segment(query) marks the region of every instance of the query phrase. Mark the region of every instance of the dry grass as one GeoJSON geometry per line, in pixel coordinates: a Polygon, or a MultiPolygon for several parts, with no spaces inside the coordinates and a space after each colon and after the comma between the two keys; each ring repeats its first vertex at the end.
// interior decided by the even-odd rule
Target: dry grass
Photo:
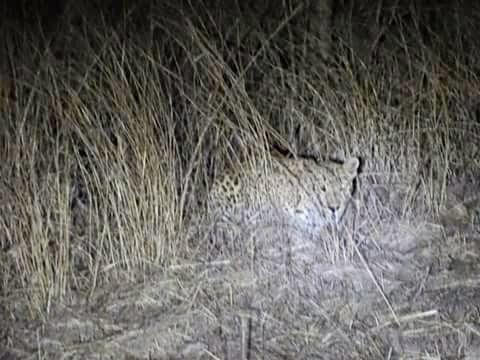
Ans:
{"type": "Polygon", "coordinates": [[[112,355],[130,358],[193,358],[201,353],[206,358],[290,358],[439,359],[449,355],[473,359],[480,354],[480,317],[478,313],[478,270],[480,214],[480,127],[478,117],[480,49],[466,24],[475,23],[479,14],[475,12],[447,29],[424,26],[423,9],[376,9],[388,14],[382,23],[377,14],[361,13],[382,36],[373,38],[367,58],[356,57],[350,19],[336,29],[335,56],[315,64],[304,54],[306,43],[293,38],[295,33],[289,17],[264,28],[240,18],[232,23],[230,14],[163,6],[152,10],[144,28],[127,17],[114,26],[95,26],[84,16],[78,25],[59,23],[60,35],[46,43],[2,25],[10,35],[4,45],[8,60],[0,66],[8,76],[0,78],[0,240],[1,320],[10,325],[2,333],[7,348],[20,357],[54,358],[63,352],[73,357],[112,355]],[[208,245],[208,224],[202,223],[207,190],[217,174],[243,163],[268,162],[271,147],[323,158],[359,155],[363,161],[357,194],[342,227],[325,229],[315,240],[285,235],[275,229],[261,229],[255,235],[238,232],[239,243],[218,255],[208,245]],[[40,318],[43,331],[32,331],[32,327],[40,318]]]}

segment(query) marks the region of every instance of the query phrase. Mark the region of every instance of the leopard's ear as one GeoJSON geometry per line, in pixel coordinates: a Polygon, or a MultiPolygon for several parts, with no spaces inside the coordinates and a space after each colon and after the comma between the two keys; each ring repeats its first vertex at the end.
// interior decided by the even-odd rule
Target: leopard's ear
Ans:
{"type": "Polygon", "coordinates": [[[356,177],[358,173],[360,165],[360,160],[356,157],[353,157],[346,159],[343,165],[344,170],[352,179],[356,177]]]}

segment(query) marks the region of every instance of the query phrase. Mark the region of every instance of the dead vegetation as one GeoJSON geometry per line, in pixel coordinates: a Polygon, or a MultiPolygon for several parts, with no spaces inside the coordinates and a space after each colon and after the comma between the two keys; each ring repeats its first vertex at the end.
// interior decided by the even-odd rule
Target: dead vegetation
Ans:
{"type": "Polygon", "coordinates": [[[385,5],[339,12],[334,27],[332,55],[312,64],[312,55],[304,56],[316,42],[300,38],[295,16],[288,12],[267,23],[255,21],[248,7],[236,10],[252,16],[235,16],[235,6],[194,8],[190,4],[149,6],[148,17],[138,7],[113,20],[93,10],[68,8],[58,24],[58,35],[45,38],[2,21],[5,40],[0,88],[0,297],[0,358],[58,359],[62,358],[181,359],[476,359],[480,357],[480,204],[479,46],[475,30],[480,12],[465,5],[429,7],[385,5]],[[281,148],[300,155],[339,158],[354,155],[364,160],[354,200],[341,226],[325,228],[320,237],[306,238],[274,227],[247,234],[238,228],[237,241],[213,250],[209,242],[210,224],[203,222],[205,196],[215,176],[243,161],[264,161],[270,148],[281,148]],[[444,13],[452,13],[447,27],[441,20],[444,13]]]}

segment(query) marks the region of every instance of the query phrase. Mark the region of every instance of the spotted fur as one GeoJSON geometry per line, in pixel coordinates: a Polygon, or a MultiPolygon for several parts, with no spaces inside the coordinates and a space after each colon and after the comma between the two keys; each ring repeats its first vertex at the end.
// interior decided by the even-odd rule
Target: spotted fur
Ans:
{"type": "Polygon", "coordinates": [[[260,224],[270,224],[279,221],[288,225],[312,233],[328,223],[338,223],[341,219],[351,198],[354,188],[354,182],[359,172],[359,160],[355,158],[350,158],[341,163],[330,161],[321,163],[309,158],[289,158],[281,156],[274,156],[270,167],[263,167],[259,166],[253,170],[247,170],[247,166],[241,171],[231,172],[215,181],[208,198],[210,214],[221,227],[238,226],[243,227],[260,224]]]}

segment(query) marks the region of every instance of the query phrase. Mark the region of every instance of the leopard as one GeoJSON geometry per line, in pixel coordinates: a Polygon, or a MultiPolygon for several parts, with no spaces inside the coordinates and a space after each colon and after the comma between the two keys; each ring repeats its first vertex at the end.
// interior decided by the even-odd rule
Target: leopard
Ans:
{"type": "Polygon", "coordinates": [[[360,159],[356,157],[347,158],[343,161],[330,160],[322,161],[309,157],[294,157],[275,154],[271,158],[267,165],[240,166],[238,170],[230,170],[215,180],[208,195],[208,212],[214,223],[220,228],[226,229],[230,228],[230,234],[235,232],[232,228],[241,229],[270,224],[282,224],[309,234],[314,234],[328,224],[338,224],[341,220],[354,193],[360,168],[360,159]]]}

